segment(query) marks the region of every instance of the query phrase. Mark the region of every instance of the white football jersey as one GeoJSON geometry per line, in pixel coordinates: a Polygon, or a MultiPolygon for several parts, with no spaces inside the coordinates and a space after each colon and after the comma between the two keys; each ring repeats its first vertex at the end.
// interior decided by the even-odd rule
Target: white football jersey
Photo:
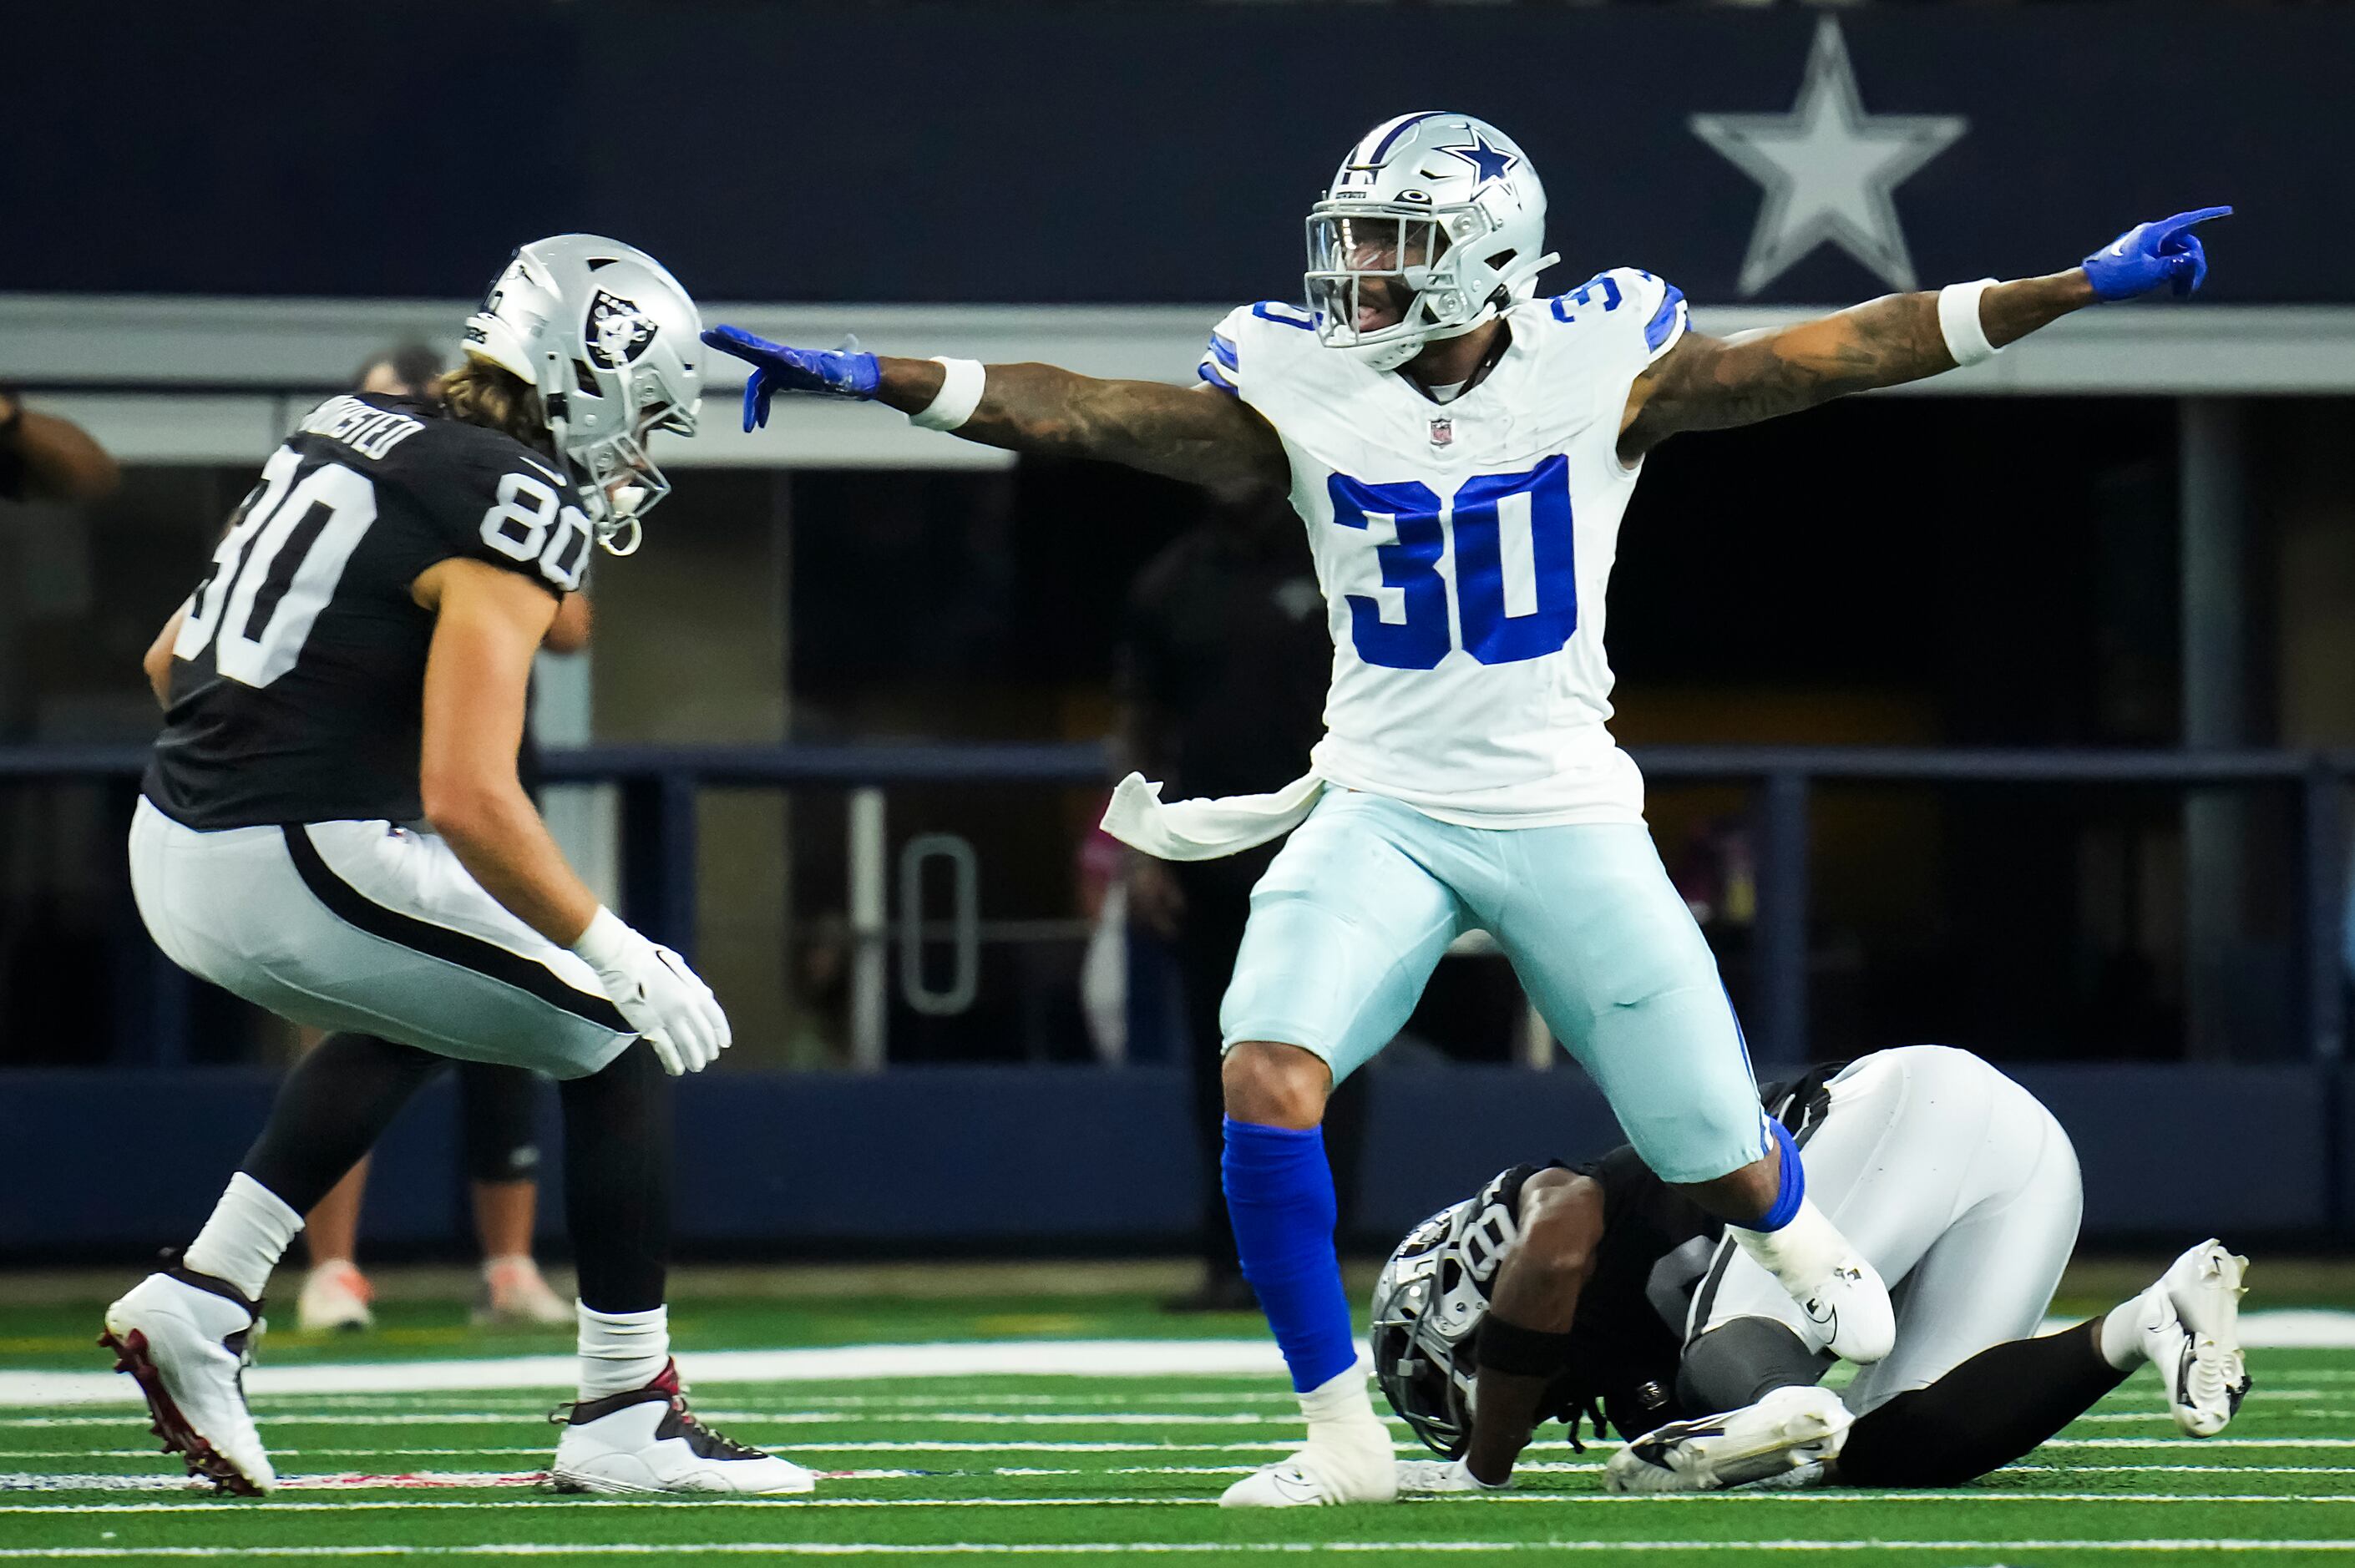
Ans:
{"type": "Polygon", "coordinates": [[[1512,344],[1487,377],[1451,403],[1436,404],[1399,374],[1377,372],[1317,341],[1309,314],[1295,306],[1266,302],[1233,311],[1214,333],[1200,378],[1257,408],[1281,435],[1292,464],[1292,503],[1305,523],[1336,651],[1322,739],[1313,769],[1329,782],[1396,799],[1442,821],[1483,828],[1643,821],[1641,775],[1607,731],[1613,675],[1604,652],[1604,599],[1621,518],[1640,471],[1620,463],[1616,440],[1630,385],[1686,330],[1681,291],[1636,269],[1616,269],[1561,297],[1527,302],[1506,314],[1512,344]]]}

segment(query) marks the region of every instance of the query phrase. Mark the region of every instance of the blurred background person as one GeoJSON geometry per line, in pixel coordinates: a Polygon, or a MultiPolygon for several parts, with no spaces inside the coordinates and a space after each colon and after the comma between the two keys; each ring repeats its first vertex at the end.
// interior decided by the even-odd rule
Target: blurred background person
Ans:
{"type": "Polygon", "coordinates": [[[115,460],[79,427],[63,418],[27,408],[21,394],[12,387],[0,386],[0,500],[88,503],[102,499],[115,491],[121,477],[115,460]]]}
{"type": "MultiPolygon", "coordinates": [[[[457,1062],[462,1154],[483,1261],[475,1321],[485,1323],[570,1325],[573,1309],[549,1287],[532,1254],[539,1156],[537,1131],[538,1075],[525,1068],[475,1062],[457,1062]]],[[[357,1232],[370,1165],[365,1158],[306,1216],[305,1230],[311,1266],[298,1299],[298,1323],[309,1331],[366,1329],[373,1323],[371,1284],[357,1264],[357,1232]]],[[[434,399],[444,366],[436,349],[412,343],[394,349],[363,366],[357,390],[399,398],[434,399]]],[[[572,654],[586,646],[591,613],[587,594],[567,595],[544,641],[546,652],[572,654]]],[[[527,790],[538,800],[538,749],[527,722],[518,769],[527,790]]],[[[307,1052],[321,1037],[319,1031],[304,1029],[300,1048],[307,1052]]]]}
{"type": "MultiPolygon", "coordinates": [[[[1332,653],[1320,593],[1296,515],[1281,494],[1216,498],[1208,515],[1146,565],[1133,590],[1120,662],[1119,736],[1127,766],[1165,782],[1167,800],[1271,791],[1297,778],[1324,729],[1323,708],[1332,653]]],[[[1129,918],[1169,945],[1178,974],[1187,1029],[1181,1044],[1199,1152],[1201,1285],[1166,1304],[1173,1310],[1252,1310],[1257,1303],[1241,1274],[1220,1187],[1220,1009],[1248,914],[1251,890],[1281,844],[1273,843],[1224,858],[1178,863],[1127,853],[1126,894],[1129,918]]],[[[1361,1087],[1342,1086],[1327,1132],[1347,1230],[1358,1149],[1361,1087]]]]}

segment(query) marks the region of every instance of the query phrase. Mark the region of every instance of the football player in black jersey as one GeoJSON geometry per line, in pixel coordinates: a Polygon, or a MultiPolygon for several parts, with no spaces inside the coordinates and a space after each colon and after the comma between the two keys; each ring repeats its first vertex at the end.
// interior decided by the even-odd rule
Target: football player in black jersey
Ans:
{"type": "Polygon", "coordinates": [[[1653,1175],[1626,1147],[1581,1167],[1519,1165],[1413,1230],[1385,1266],[1373,1299],[1375,1370],[1394,1409],[1444,1460],[1401,1461],[1401,1491],[1475,1493],[1504,1487],[1537,1425],[1553,1417],[1631,1439],[1605,1467],[1613,1490],[1702,1490],[1745,1485],[1955,1486],[2019,1457],[2090,1408],[2146,1361],[2160,1367],[2177,1425],[2190,1436],[2211,1436],[2231,1420],[2249,1385],[2236,1325],[2245,1261],[2211,1240],[2188,1251],[2150,1287],[2115,1309],[2062,1333],[2034,1338],[2076,1237],[2083,1196],[2073,1150],[2051,1114],[2017,1084],[1966,1051],[1917,1045],[1877,1054],[1762,1091],[1766,1109],[1794,1135],[1818,1201],[1887,1279],[1898,1304],[1895,1350],[1838,1394],[1816,1385],[1832,1363],[1824,1330],[1723,1237],[1721,1224],[1653,1175]]]}
{"type": "Polygon", "coordinates": [[[130,835],[133,890],[149,932],[188,970],[327,1037],[290,1072],[264,1128],[178,1266],[147,1277],[107,1310],[104,1340],[142,1386],[167,1448],[227,1490],[258,1494],[275,1481],[239,1382],[264,1283],[309,1210],[370,1147],[413,1089],[452,1058],[539,1068],[562,1081],[568,1213],[579,1266],[580,1387],[551,1468],[559,1488],[622,1492],[808,1491],[808,1471],[714,1434],[687,1414],[669,1351],[663,1296],[669,1207],[668,1106],[659,1074],[701,1070],[730,1042],[725,1012],[686,963],[604,909],[565,862],[517,776],[530,662],[596,544],[626,555],[667,484],[645,450],[654,432],[693,433],[700,391],[699,318],[692,301],[652,258],[611,239],[570,234],[522,248],[465,326],[465,361],[433,404],[378,396],[337,396],[310,413],[267,463],[186,604],[171,646],[167,712],[130,835]]]}

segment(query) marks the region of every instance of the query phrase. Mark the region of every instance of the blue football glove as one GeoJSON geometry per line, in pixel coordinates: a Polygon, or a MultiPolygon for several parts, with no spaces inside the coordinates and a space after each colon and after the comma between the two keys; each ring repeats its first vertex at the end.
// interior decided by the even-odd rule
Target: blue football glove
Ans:
{"type": "Polygon", "coordinates": [[[876,355],[854,350],[809,350],[771,342],[731,326],[723,325],[703,331],[701,338],[708,346],[747,361],[756,368],[745,386],[742,429],[747,432],[766,425],[773,395],[780,389],[866,399],[876,397],[880,376],[876,355]]]}
{"type": "Polygon", "coordinates": [[[2215,207],[2179,214],[2131,228],[2108,246],[2085,258],[2083,264],[2098,297],[2112,301],[2130,298],[2167,285],[2176,299],[2187,298],[2200,287],[2208,271],[2201,241],[2189,231],[2196,224],[2232,214],[2231,207],[2215,207]]]}

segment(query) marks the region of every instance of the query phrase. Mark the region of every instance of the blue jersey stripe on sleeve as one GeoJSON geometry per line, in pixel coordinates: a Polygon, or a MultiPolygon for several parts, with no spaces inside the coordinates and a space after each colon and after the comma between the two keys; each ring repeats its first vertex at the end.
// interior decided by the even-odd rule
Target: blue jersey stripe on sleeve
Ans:
{"type": "Polygon", "coordinates": [[[1217,389],[1227,394],[1239,396],[1239,387],[1223,375],[1213,362],[1206,359],[1198,367],[1198,376],[1217,389]]]}
{"type": "Polygon", "coordinates": [[[1678,307],[1685,302],[1681,291],[1673,285],[1665,285],[1665,292],[1661,304],[1646,326],[1647,348],[1658,350],[1674,332],[1678,307]]]}
{"type": "Polygon", "coordinates": [[[1209,341],[1210,353],[1229,370],[1239,370],[1239,361],[1236,347],[1231,340],[1220,334],[1213,333],[1209,341]]]}
{"type": "Polygon", "coordinates": [[[1307,331],[1316,331],[1316,317],[1300,307],[1279,302],[1263,302],[1253,305],[1252,313],[1256,318],[1307,331]]]}

